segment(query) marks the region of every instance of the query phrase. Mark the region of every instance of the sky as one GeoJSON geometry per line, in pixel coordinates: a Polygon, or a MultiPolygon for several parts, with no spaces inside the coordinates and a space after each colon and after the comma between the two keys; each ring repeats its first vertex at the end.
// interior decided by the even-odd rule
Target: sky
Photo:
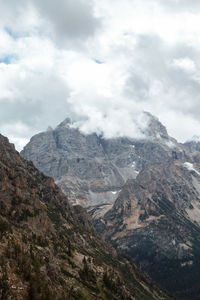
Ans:
{"type": "Polygon", "coordinates": [[[50,126],[55,127],[67,117],[71,118],[80,129],[86,133],[96,132],[103,134],[107,138],[123,135],[140,138],[139,128],[146,122],[141,116],[141,111],[148,111],[157,117],[167,128],[169,134],[181,142],[191,139],[195,135],[200,135],[200,0],[174,0],[100,0],[5,0],[0,0],[0,132],[8,137],[11,142],[15,143],[16,149],[21,150],[33,135],[39,132],[44,131],[50,126]]]}

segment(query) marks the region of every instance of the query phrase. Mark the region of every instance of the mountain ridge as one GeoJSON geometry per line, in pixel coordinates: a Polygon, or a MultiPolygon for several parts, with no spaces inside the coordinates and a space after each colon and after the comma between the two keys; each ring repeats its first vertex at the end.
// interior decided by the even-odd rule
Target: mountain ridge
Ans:
{"type": "Polygon", "coordinates": [[[69,126],[69,119],[65,120],[53,130],[41,133],[31,138],[30,142],[25,146],[21,154],[25,158],[33,161],[36,166],[47,175],[53,177],[72,203],[76,203],[85,206],[93,205],[105,202],[113,203],[116,198],[114,193],[117,194],[127,179],[135,178],[139,172],[146,164],[163,160],[171,159],[173,155],[180,156],[184,155],[181,145],[176,142],[176,140],[168,136],[166,129],[159,121],[149,114],[147,114],[149,121],[149,126],[146,130],[146,134],[150,138],[146,140],[142,139],[137,140],[126,137],[106,139],[94,133],[89,135],[84,135],[79,129],[69,126]]]}
{"type": "Polygon", "coordinates": [[[149,115],[149,121],[146,130],[147,138],[137,140],[125,137],[110,139],[105,139],[94,134],[85,135],[78,130],[67,125],[58,127],[52,132],[56,137],[59,146],[55,152],[48,152],[50,143],[46,133],[33,137],[21,154],[28,159],[32,159],[44,172],[48,166],[50,172],[61,170],[64,163],[66,168],[60,178],[56,179],[73,204],[73,193],[78,195],[78,200],[86,199],[78,202],[87,207],[92,217],[96,229],[102,236],[110,241],[121,251],[131,256],[140,266],[144,270],[157,281],[170,291],[184,299],[199,299],[199,291],[198,284],[200,253],[199,245],[200,219],[200,155],[198,142],[181,144],[168,135],[166,128],[153,116],[149,115]],[[44,146],[47,150],[48,161],[40,155],[44,146]],[[55,168],[54,163],[54,156],[64,162],[55,168]],[[67,184],[68,190],[64,189],[67,184]]]}
{"type": "Polygon", "coordinates": [[[67,198],[56,184],[52,178],[46,176],[34,167],[32,162],[24,160],[15,150],[13,145],[9,144],[8,139],[0,135],[0,268],[0,298],[4,300],[11,299],[43,300],[86,299],[126,299],[130,300],[137,299],[173,299],[153,283],[148,276],[142,273],[131,260],[119,255],[110,244],[100,239],[96,234],[89,216],[83,208],[76,206],[71,208],[67,198]]]}

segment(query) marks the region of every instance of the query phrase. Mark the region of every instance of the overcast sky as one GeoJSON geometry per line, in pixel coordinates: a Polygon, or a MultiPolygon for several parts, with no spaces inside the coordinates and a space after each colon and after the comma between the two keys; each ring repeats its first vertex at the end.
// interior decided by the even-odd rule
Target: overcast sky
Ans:
{"type": "Polygon", "coordinates": [[[138,136],[137,124],[144,122],[140,117],[140,111],[148,111],[157,116],[166,127],[171,135],[180,141],[185,141],[195,135],[200,135],[200,0],[194,0],[74,0],[0,0],[0,132],[9,137],[19,150],[27,143],[32,135],[45,130],[50,124],[53,128],[66,118],[70,117],[79,122],[81,129],[88,133],[94,131],[103,132],[106,137],[122,135],[138,136]]]}

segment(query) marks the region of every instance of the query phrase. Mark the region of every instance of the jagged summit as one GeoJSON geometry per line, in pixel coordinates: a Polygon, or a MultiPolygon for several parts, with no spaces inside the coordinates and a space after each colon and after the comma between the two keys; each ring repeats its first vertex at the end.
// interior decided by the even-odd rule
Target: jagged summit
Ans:
{"type": "Polygon", "coordinates": [[[141,267],[167,288],[181,296],[181,299],[193,299],[198,300],[199,290],[196,282],[191,275],[196,273],[195,278],[199,278],[200,260],[199,238],[200,234],[200,150],[199,143],[189,143],[181,144],[169,136],[166,129],[157,118],[148,113],[144,113],[142,121],[145,125],[143,129],[143,138],[137,139],[122,137],[106,139],[95,134],[85,134],[75,127],[57,127],[52,133],[42,133],[32,138],[30,143],[21,151],[24,157],[31,160],[45,173],[55,178],[57,183],[68,196],[72,203],[78,203],[87,207],[95,221],[95,225],[99,232],[111,241],[123,251],[129,254],[139,263],[141,267]]]}
{"type": "Polygon", "coordinates": [[[195,136],[192,136],[192,138],[186,141],[186,143],[189,142],[187,143],[192,142],[198,142],[196,143],[200,142],[200,136],[196,135],[193,135],[195,136]]]}
{"type": "Polygon", "coordinates": [[[50,126],[49,125],[46,131],[52,131],[54,129],[50,126]]]}
{"type": "MultiPolygon", "coordinates": [[[[140,122],[138,122],[137,126],[141,132],[141,136],[136,138],[132,137],[129,138],[136,139],[146,139],[150,138],[159,139],[170,139],[169,135],[168,135],[166,127],[159,121],[159,119],[148,112],[144,112],[142,113],[141,114],[141,118],[140,122]]],[[[56,128],[61,128],[59,127],[66,128],[73,127],[81,131],[79,128],[80,123],[78,121],[77,123],[70,118],[68,116],[66,119],[59,124],[56,128]]],[[[99,133],[96,133],[94,130],[93,134],[98,134],[96,135],[104,139],[104,134],[103,132],[99,133]]],[[[83,134],[88,135],[83,132],[82,131],[83,134]]],[[[83,121],[81,124],[84,123],[83,121]]],[[[115,138],[117,137],[112,137],[115,138]]]]}
{"type": "Polygon", "coordinates": [[[71,121],[67,118],[52,131],[44,132],[31,138],[31,142],[26,145],[21,153],[27,160],[32,160],[37,167],[47,175],[53,177],[69,198],[72,203],[77,203],[86,206],[100,204],[103,202],[113,203],[116,198],[119,191],[125,183],[127,179],[135,178],[139,172],[145,165],[165,159],[171,159],[173,155],[179,156],[183,155],[177,141],[167,135],[166,128],[160,123],[158,119],[148,113],[144,113],[144,121],[148,126],[145,133],[148,138],[136,139],[126,137],[122,137],[106,139],[94,133],[87,135],[80,131],[79,129],[69,125],[71,121]],[[176,154],[172,154],[173,150],[176,154]]]}
{"type": "Polygon", "coordinates": [[[60,123],[57,127],[68,127],[74,123],[72,122],[71,118],[67,117],[65,120],[60,123]]]}
{"type": "Polygon", "coordinates": [[[147,117],[147,126],[145,131],[144,132],[146,137],[153,137],[159,139],[169,139],[169,135],[168,135],[166,127],[159,121],[159,119],[148,112],[144,112],[144,113],[147,117]]]}

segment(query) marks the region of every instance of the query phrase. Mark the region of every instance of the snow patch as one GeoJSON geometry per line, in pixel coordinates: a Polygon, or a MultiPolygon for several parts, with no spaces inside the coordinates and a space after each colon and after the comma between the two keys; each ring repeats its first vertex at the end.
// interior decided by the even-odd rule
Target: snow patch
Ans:
{"type": "Polygon", "coordinates": [[[176,145],[171,141],[169,140],[170,141],[166,141],[165,144],[171,149],[175,148],[176,145]]]}
{"type": "Polygon", "coordinates": [[[118,192],[116,191],[112,191],[112,195],[113,193],[114,195],[118,192]]]}
{"type": "Polygon", "coordinates": [[[193,171],[199,175],[200,175],[200,173],[194,168],[193,164],[189,162],[185,162],[184,164],[184,168],[185,166],[189,171],[193,171]]]}
{"type": "Polygon", "coordinates": [[[160,133],[156,133],[156,137],[157,139],[161,139],[160,133]]]}
{"type": "Polygon", "coordinates": [[[131,167],[135,168],[135,161],[133,162],[132,163],[131,167]]]}
{"type": "Polygon", "coordinates": [[[132,168],[134,168],[134,170],[133,170],[136,175],[140,172],[136,170],[136,163],[137,162],[133,161],[131,167],[132,168]]]}

